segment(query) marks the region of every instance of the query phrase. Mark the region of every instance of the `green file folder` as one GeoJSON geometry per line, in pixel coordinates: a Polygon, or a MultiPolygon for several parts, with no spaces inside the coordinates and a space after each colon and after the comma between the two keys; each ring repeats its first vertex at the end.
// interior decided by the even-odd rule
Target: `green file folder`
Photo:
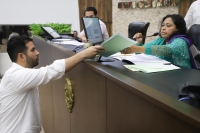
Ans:
{"type": "Polygon", "coordinates": [[[107,57],[123,50],[128,47],[133,46],[131,45],[136,44],[136,41],[133,40],[129,38],[119,34],[116,34],[112,36],[103,42],[102,42],[101,46],[102,45],[105,49],[107,51],[99,53],[99,55],[106,57],[107,57]]]}

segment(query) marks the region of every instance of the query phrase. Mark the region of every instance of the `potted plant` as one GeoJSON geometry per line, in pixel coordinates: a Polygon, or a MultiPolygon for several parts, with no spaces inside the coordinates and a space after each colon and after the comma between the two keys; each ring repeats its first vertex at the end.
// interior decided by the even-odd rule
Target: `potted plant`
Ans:
{"type": "Polygon", "coordinates": [[[29,28],[32,34],[36,35],[41,36],[45,35],[44,31],[42,30],[41,26],[48,26],[55,30],[57,33],[62,34],[70,34],[72,30],[71,29],[71,25],[67,24],[57,23],[47,23],[45,24],[33,24],[29,25],[29,28]]]}

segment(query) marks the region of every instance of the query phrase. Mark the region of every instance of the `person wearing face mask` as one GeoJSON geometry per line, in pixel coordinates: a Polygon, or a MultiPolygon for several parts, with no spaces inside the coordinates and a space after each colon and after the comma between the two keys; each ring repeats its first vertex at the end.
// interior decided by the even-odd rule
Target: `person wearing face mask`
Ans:
{"type": "MultiPolygon", "coordinates": [[[[97,10],[93,7],[87,7],[84,13],[84,16],[87,17],[96,17],[97,15],[97,10]]],[[[109,37],[107,29],[105,23],[103,22],[99,19],[99,21],[102,33],[104,40],[108,39],[109,37]]],[[[87,42],[87,41],[84,30],[80,33],[80,38],[83,42],[87,42]]]]}
{"type": "Polygon", "coordinates": [[[146,44],[142,44],[142,34],[140,33],[136,33],[133,38],[136,38],[137,44],[127,48],[122,51],[121,52],[125,54],[134,53],[143,53],[156,56],[160,58],[168,61],[175,65],[191,68],[192,67],[192,60],[190,57],[190,52],[188,48],[188,43],[192,43],[186,33],[187,30],[186,25],[184,18],[177,14],[173,14],[171,15],[167,15],[162,19],[159,34],[160,32],[160,37],[146,44]]]}

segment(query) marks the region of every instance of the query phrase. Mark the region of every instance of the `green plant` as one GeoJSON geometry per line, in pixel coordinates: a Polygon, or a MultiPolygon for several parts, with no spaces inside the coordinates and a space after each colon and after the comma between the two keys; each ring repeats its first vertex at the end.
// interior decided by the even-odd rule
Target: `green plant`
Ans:
{"type": "Polygon", "coordinates": [[[72,29],[71,31],[71,25],[67,24],[57,23],[47,23],[45,24],[33,24],[29,25],[30,31],[31,29],[32,34],[39,35],[45,34],[44,33],[42,29],[41,26],[48,26],[50,27],[60,34],[71,33],[72,29]]]}
{"type": "Polygon", "coordinates": [[[39,35],[44,34],[44,33],[41,27],[43,25],[41,24],[31,24],[30,26],[29,24],[30,31],[31,29],[32,34],[37,35],[39,35]]]}

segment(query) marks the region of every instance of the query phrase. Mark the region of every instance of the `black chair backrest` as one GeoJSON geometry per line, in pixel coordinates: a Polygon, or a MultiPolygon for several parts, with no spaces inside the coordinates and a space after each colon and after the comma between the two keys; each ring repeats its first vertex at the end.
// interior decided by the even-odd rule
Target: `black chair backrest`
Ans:
{"type": "MultiPolygon", "coordinates": [[[[133,36],[137,33],[139,32],[142,33],[143,37],[144,36],[146,36],[147,30],[150,24],[149,22],[131,22],[128,27],[128,37],[131,39],[133,39],[133,36]]],[[[144,45],[145,41],[145,37],[144,37],[142,42],[144,45]]]]}
{"type": "Polygon", "coordinates": [[[196,46],[199,51],[200,49],[200,24],[195,24],[189,28],[187,32],[188,34],[188,35],[193,42],[195,46],[196,46]]]}
{"type": "Polygon", "coordinates": [[[192,55],[197,68],[198,69],[200,69],[200,50],[199,52],[200,48],[200,24],[195,24],[189,28],[187,32],[187,33],[191,40],[193,44],[193,46],[190,46],[190,51],[192,55]]]}

